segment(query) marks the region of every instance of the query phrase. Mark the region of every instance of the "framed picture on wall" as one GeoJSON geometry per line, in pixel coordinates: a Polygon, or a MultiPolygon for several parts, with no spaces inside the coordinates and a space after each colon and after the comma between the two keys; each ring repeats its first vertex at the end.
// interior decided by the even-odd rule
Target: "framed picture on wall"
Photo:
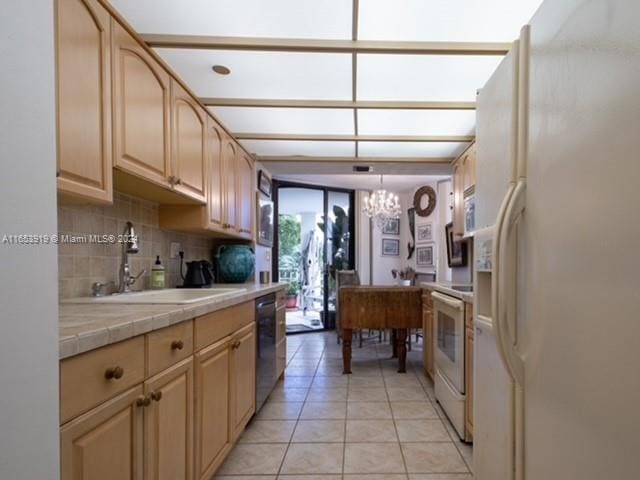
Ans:
{"type": "Polygon", "coordinates": [[[268,247],[272,247],[274,238],[274,205],[273,201],[265,197],[259,192],[257,192],[257,210],[256,208],[257,216],[257,223],[258,227],[257,232],[257,238],[256,240],[258,244],[268,247]]]}
{"type": "Polygon", "coordinates": [[[400,235],[400,218],[396,219],[387,219],[384,224],[382,230],[382,234],[393,235],[400,235]]]}
{"type": "Polygon", "coordinates": [[[448,223],[445,228],[448,265],[450,267],[458,267],[466,265],[467,257],[467,245],[465,241],[454,240],[453,223],[448,223]]]}
{"type": "Polygon", "coordinates": [[[258,174],[258,180],[257,187],[258,185],[258,190],[265,194],[267,197],[271,198],[272,192],[272,181],[270,177],[265,173],[265,171],[261,169],[258,174]]]}
{"type": "Polygon", "coordinates": [[[416,265],[420,267],[434,267],[434,245],[427,245],[429,246],[418,247],[416,250],[416,265]]]}
{"type": "Polygon", "coordinates": [[[399,248],[400,242],[396,239],[391,239],[383,238],[382,241],[382,253],[381,251],[382,256],[399,256],[399,248]]]}
{"type": "Polygon", "coordinates": [[[433,241],[433,225],[431,222],[425,224],[417,225],[417,243],[425,243],[433,241]]]}

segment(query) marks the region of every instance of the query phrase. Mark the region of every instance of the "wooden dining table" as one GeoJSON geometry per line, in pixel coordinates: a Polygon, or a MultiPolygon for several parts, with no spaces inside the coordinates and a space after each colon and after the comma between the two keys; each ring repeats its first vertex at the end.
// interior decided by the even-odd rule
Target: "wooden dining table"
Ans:
{"type": "Polygon", "coordinates": [[[352,344],[353,330],[370,329],[380,330],[391,329],[395,332],[394,354],[397,353],[399,365],[398,373],[406,373],[406,358],[407,350],[406,345],[408,330],[422,327],[422,289],[418,287],[390,286],[344,286],[339,288],[339,308],[340,326],[342,330],[343,352],[343,374],[351,374],[352,344]]]}

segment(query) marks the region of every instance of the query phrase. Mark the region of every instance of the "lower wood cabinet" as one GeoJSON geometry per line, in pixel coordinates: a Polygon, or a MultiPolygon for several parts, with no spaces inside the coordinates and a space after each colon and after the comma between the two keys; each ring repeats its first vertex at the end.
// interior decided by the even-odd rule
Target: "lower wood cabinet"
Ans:
{"type": "Polygon", "coordinates": [[[229,337],[206,348],[195,354],[196,391],[195,402],[195,479],[204,480],[210,478],[222,462],[230,449],[232,444],[229,425],[230,399],[229,393],[230,363],[230,356],[229,337]]]}
{"type": "Polygon", "coordinates": [[[143,480],[143,407],[144,403],[143,386],[138,385],[73,420],[62,427],[60,437],[61,459],[61,479],[66,480],[143,480]]]}
{"type": "Polygon", "coordinates": [[[144,382],[145,397],[148,403],[144,408],[144,478],[156,480],[193,480],[193,372],[194,362],[192,356],[144,382]]]}
{"type": "Polygon", "coordinates": [[[159,330],[63,360],[60,367],[61,389],[61,480],[209,480],[221,464],[255,412],[256,349],[255,302],[249,301],[159,330]]]}
{"type": "Polygon", "coordinates": [[[231,345],[231,383],[230,387],[231,409],[231,423],[232,439],[235,441],[241,433],[255,411],[255,383],[256,349],[255,324],[251,323],[242,329],[233,337],[231,345]]]}

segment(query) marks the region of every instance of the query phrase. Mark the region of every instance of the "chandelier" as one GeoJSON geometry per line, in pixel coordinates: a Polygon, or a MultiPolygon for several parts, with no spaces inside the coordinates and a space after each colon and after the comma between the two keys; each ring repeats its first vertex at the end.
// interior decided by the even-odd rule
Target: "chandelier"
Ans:
{"type": "Polygon", "coordinates": [[[399,218],[401,213],[401,207],[397,195],[383,189],[383,177],[381,174],[380,179],[380,189],[373,192],[369,196],[364,198],[364,202],[363,213],[374,220],[377,227],[382,229],[386,223],[390,220],[399,218]]]}

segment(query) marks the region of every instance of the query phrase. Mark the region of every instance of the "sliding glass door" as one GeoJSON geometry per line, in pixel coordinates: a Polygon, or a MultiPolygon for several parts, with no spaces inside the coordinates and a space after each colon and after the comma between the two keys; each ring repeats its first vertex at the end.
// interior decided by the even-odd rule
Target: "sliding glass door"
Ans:
{"type": "Polygon", "coordinates": [[[289,283],[287,294],[287,333],[299,333],[335,328],[336,272],[342,269],[353,269],[354,247],[354,191],[274,181],[276,217],[273,264],[274,280],[289,283]]]}

